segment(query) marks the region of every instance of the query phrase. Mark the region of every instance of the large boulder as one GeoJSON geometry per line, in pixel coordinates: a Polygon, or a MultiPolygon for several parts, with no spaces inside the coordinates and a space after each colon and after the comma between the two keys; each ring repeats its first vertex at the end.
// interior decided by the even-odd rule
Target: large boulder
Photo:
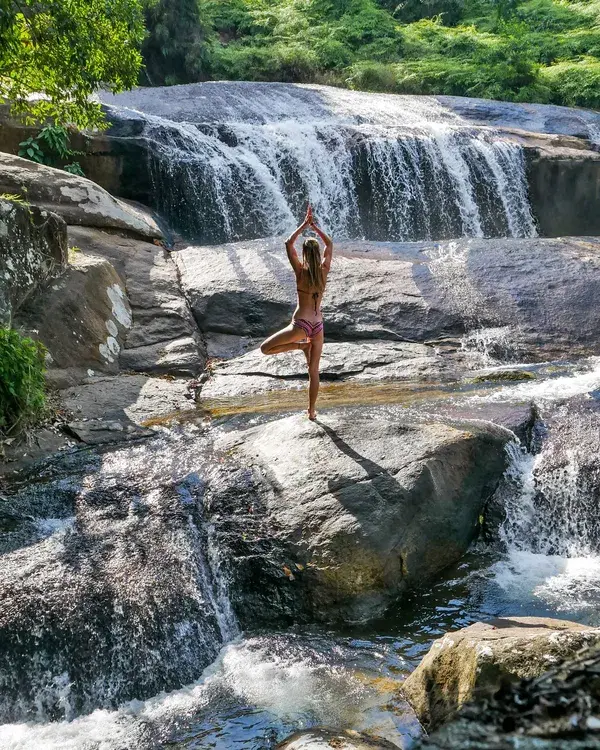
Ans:
{"type": "Polygon", "coordinates": [[[406,590],[429,582],[444,568],[461,557],[476,533],[481,510],[506,468],[504,446],[511,436],[508,431],[489,424],[451,426],[433,421],[413,422],[402,416],[400,407],[331,409],[315,424],[297,415],[253,427],[229,431],[215,442],[216,455],[224,456],[209,484],[208,501],[220,547],[230,562],[237,609],[244,624],[281,619],[366,619],[379,614],[406,590]]]}
{"type": "Polygon", "coordinates": [[[0,199],[0,325],[10,325],[13,315],[30,296],[55,276],[59,276],[67,262],[67,235],[65,222],[57,215],[30,205],[24,202],[0,199]]]}
{"type": "Polygon", "coordinates": [[[112,234],[104,230],[86,227],[69,227],[69,242],[77,247],[86,255],[98,256],[109,261],[124,280],[132,313],[132,323],[119,356],[121,368],[126,371],[187,376],[197,375],[203,368],[207,359],[205,346],[201,338],[188,304],[180,288],[176,267],[170,255],[162,246],[138,239],[112,234]]]}
{"type": "Polygon", "coordinates": [[[147,212],[125,203],[111,196],[108,192],[92,181],[61,170],[49,167],[9,154],[0,152],[0,192],[24,196],[27,201],[43,209],[57,213],[70,225],[92,226],[129,232],[134,235],[151,239],[162,237],[162,232],[147,212]]]}
{"type": "MultiPolygon", "coordinates": [[[[459,240],[445,243],[341,243],[338,247],[323,305],[326,337],[339,340],[376,339],[383,340],[439,343],[440,339],[459,338],[468,332],[484,330],[480,338],[486,349],[500,360],[539,361],[600,353],[600,312],[595,302],[600,293],[600,241],[594,238],[536,239],[459,240]]],[[[290,322],[296,294],[294,280],[280,240],[261,240],[219,246],[189,247],[175,254],[182,284],[198,324],[204,333],[254,337],[265,336],[290,322]]]]}
{"type": "Polygon", "coordinates": [[[18,324],[44,343],[49,353],[49,366],[48,376],[55,385],[62,387],[82,379],[95,372],[114,373],[119,372],[119,358],[127,333],[132,325],[132,316],[124,282],[111,264],[103,258],[72,252],[68,268],[64,274],[40,294],[34,296],[21,311],[17,319],[18,324]]]}
{"type": "Polygon", "coordinates": [[[583,650],[574,658],[551,668],[541,676],[531,679],[525,679],[505,686],[492,697],[475,702],[464,707],[457,718],[433,733],[431,737],[418,744],[419,750],[533,750],[596,750],[600,745],[600,682],[598,678],[600,667],[600,649],[597,644],[583,650]]]}
{"type": "Polygon", "coordinates": [[[403,684],[403,693],[413,707],[420,721],[427,730],[432,730],[451,719],[465,703],[494,695],[504,683],[539,676],[557,662],[573,656],[583,647],[600,643],[600,630],[568,621],[533,617],[500,618],[486,623],[477,623],[454,633],[450,633],[435,642],[418,667],[403,684]]]}

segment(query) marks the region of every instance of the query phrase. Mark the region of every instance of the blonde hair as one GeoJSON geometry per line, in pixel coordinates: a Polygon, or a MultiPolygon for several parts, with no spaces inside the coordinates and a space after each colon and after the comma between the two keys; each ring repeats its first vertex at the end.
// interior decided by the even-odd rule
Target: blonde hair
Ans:
{"type": "Polygon", "coordinates": [[[303,270],[307,273],[310,287],[315,289],[320,293],[324,291],[325,285],[321,256],[321,248],[319,242],[313,238],[309,238],[304,241],[302,251],[303,258],[302,261],[303,270]]]}

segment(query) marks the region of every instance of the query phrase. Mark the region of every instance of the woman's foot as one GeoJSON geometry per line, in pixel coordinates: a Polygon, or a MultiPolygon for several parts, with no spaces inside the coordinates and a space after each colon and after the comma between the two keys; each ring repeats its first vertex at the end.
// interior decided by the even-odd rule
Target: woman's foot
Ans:
{"type": "Polygon", "coordinates": [[[310,409],[310,407],[307,411],[308,419],[312,421],[316,421],[317,415],[317,413],[315,409],[310,409]]]}

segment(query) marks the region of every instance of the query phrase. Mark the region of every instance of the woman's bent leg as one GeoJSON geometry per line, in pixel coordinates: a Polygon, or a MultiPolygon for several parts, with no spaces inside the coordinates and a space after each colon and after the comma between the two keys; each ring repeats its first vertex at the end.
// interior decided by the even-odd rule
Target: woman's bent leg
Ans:
{"type": "Polygon", "coordinates": [[[309,403],[308,414],[310,420],[316,420],[316,404],[318,396],[320,384],[320,372],[319,374],[320,361],[324,340],[324,334],[321,332],[311,340],[311,344],[309,368],[309,403]]]}
{"type": "Polygon", "coordinates": [[[307,343],[301,344],[300,342],[304,341],[306,337],[305,333],[301,329],[297,328],[290,324],[289,326],[279,331],[266,339],[260,347],[263,354],[269,355],[282,353],[288,351],[301,349],[305,347],[307,343]]]}

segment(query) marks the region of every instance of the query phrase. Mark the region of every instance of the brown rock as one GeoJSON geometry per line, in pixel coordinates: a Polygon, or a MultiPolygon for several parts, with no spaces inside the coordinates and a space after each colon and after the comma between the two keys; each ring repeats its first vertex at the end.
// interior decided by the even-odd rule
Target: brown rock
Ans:
{"type": "Polygon", "coordinates": [[[403,684],[403,693],[414,709],[419,719],[427,730],[433,729],[452,718],[465,703],[494,694],[503,683],[523,678],[535,677],[543,673],[556,662],[571,657],[584,646],[600,641],[600,631],[577,623],[547,618],[525,617],[511,617],[475,624],[437,640],[417,668],[403,684]]]}

